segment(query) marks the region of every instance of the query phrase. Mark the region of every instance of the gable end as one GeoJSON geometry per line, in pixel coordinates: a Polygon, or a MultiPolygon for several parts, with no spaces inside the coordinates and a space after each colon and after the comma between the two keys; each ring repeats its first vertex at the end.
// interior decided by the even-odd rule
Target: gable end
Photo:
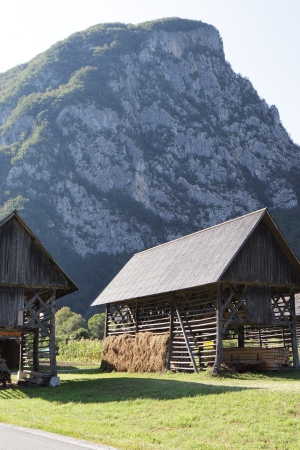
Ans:
{"type": "Polygon", "coordinates": [[[253,232],[245,242],[221,278],[222,281],[253,282],[284,285],[289,286],[300,287],[300,274],[296,269],[294,262],[289,258],[277,240],[263,219],[257,226],[253,232]]]}

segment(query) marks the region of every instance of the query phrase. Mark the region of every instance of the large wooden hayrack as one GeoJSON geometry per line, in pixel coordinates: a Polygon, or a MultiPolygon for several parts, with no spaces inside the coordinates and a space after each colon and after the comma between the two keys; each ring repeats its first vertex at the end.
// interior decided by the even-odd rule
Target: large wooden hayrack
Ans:
{"type": "Polygon", "coordinates": [[[269,360],[255,366],[265,369],[277,369],[292,362],[294,367],[299,367],[295,307],[295,293],[300,292],[300,263],[266,209],[264,209],[140,253],[134,256],[95,301],[93,305],[106,304],[106,336],[128,333],[133,335],[147,331],[155,333],[169,333],[169,346],[165,367],[177,371],[196,371],[212,367],[218,371],[223,363],[228,365],[227,350],[223,351],[224,345],[233,345],[244,350],[239,352],[239,364],[251,366],[252,348],[260,355],[263,349],[281,348],[290,358],[288,362],[281,358],[279,350],[270,350],[271,354],[279,354],[272,366],[269,360]]]}

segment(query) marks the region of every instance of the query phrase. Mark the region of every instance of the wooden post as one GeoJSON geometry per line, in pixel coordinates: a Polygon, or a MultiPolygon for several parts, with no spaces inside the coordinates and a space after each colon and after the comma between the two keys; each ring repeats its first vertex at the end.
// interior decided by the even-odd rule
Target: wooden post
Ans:
{"type": "Polygon", "coordinates": [[[55,309],[56,297],[56,293],[55,289],[53,289],[51,298],[50,313],[50,339],[49,343],[50,349],[50,374],[53,378],[57,376],[56,355],[55,334],[55,309]]]}
{"type": "Polygon", "coordinates": [[[104,337],[105,339],[108,335],[108,316],[110,309],[110,305],[108,304],[106,304],[105,319],[105,324],[104,337]]]}
{"type": "Polygon", "coordinates": [[[19,372],[23,372],[24,364],[23,358],[24,350],[24,335],[23,332],[20,338],[20,346],[19,363],[19,372]]]}
{"type": "Polygon", "coordinates": [[[244,326],[240,327],[239,326],[237,330],[238,332],[238,346],[239,348],[243,348],[245,346],[244,339],[244,326]]]}
{"type": "Polygon", "coordinates": [[[216,333],[216,356],[214,365],[213,369],[213,373],[218,373],[220,370],[221,365],[222,361],[223,339],[223,332],[222,311],[221,312],[222,304],[222,287],[221,283],[219,283],[217,289],[216,313],[217,322],[216,325],[217,328],[216,333]]]}
{"type": "Polygon", "coordinates": [[[170,370],[170,365],[172,350],[173,333],[174,323],[174,296],[172,296],[170,302],[170,315],[169,332],[169,336],[168,351],[166,365],[167,370],[170,370]]]}
{"type": "Polygon", "coordinates": [[[34,328],[33,339],[33,371],[36,372],[39,370],[39,330],[37,327],[35,330],[34,328]]]}
{"type": "Polygon", "coordinates": [[[300,368],[299,361],[298,345],[297,338],[296,320],[295,305],[295,296],[293,291],[290,296],[290,307],[293,315],[292,320],[293,318],[293,321],[291,325],[292,337],[292,343],[293,363],[293,367],[296,368],[300,368]]]}
{"type": "Polygon", "coordinates": [[[138,299],[136,299],[135,308],[135,335],[137,335],[138,331],[138,299]]]}
{"type": "Polygon", "coordinates": [[[261,327],[259,326],[258,330],[259,328],[259,342],[261,348],[262,346],[262,342],[261,331],[261,327]]]}

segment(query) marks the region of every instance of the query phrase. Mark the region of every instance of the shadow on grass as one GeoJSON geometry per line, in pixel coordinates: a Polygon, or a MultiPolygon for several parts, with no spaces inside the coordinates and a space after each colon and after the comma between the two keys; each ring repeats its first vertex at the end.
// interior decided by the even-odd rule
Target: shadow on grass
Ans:
{"type": "Polygon", "coordinates": [[[279,371],[270,371],[252,372],[248,372],[232,374],[224,374],[220,376],[224,379],[228,379],[249,380],[265,379],[269,380],[272,379],[275,381],[285,380],[292,381],[290,380],[296,381],[300,381],[300,368],[290,368],[286,369],[283,369],[279,371]]]}
{"type": "Polygon", "coordinates": [[[86,379],[76,379],[63,381],[60,388],[30,388],[20,389],[17,387],[0,392],[0,399],[7,399],[40,398],[50,402],[67,403],[71,402],[78,403],[96,403],[115,402],[132,401],[140,399],[167,400],[220,394],[248,390],[244,387],[219,386],[194,382],[148,378],[120,377],[115,378],[105,375],[103,378],[99,373],[99,378],[90,380],[86,379]]]}
{"type": "Polygon", "coordinates": [[[99,372],[99,365],[95,365],[92,367],[91,368],[92,364],[89,365],[79,364],[74,363],[74,365],[58,365],[57,368],[58,374],[61,373],[65,373],[77,371],[80,371],[80,373],[85,373],[85,371],[90,371],[90,370],[99,372]],[[81,367],[84,366],[84,368],[81,367]]]}

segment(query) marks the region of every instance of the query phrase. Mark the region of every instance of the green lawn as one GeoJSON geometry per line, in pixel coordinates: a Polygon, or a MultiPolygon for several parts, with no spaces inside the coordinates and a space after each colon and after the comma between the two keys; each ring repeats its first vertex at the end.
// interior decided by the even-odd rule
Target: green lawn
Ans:
{"type": "Polygon", "coordinates": [[[74,372],[61,375],[61,387],[51,388],[0,389],[0,421],[40,429],[114,446],[120,449],[258,449],[300,449],[300,370],[290,370],[275,374],[243,374],[219,377],[213,377],[207,373],[189,375],[168,373],[164,374],[99,373],[96,369],[81,368],[74,372]]]}

